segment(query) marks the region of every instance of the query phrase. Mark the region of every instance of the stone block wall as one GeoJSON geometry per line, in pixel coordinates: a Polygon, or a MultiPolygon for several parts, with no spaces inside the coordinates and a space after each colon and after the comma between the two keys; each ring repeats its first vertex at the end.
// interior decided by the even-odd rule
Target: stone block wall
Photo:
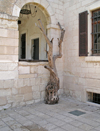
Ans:
{"type": "Polygon", "coordinates": [[[28,63],[19,62],[18,73],[19,74],[17,79],[1,80],[0,81],[0,109],[9,107],[13,107],[22,105],[31,104],[35,102],[37,102],[41,100],[44,100],[45,92],[45,88],[48,82],[49,78],[49,73],[48,71],[44,69],[44,63],[40,64],[36,65],[38,64],[28,63]],[[28,73],[27,71],[28,68],[28,73]]]}
{"type": "Polygon", "coordinates": [[[18,74],[18,40],[19,36],[18,29],[18,25],[16,23],[16,17],[11,16],[6,14],[1,13],[0,16],[0,80],[14,79],[17,78],[18,74]]]}
{"type": "Polygon", "coordinates": [[[98,4],[99,5],[97,0],[74,0],[65,0],[64,9],[64,24],[66,32],[65,31],[64,48],[64,90],[65,94],[69,95],[81,101],[82,101],[86,102],[88,98],[87,97],[87,92],[89,92],[100,93],[100,85],[99,87],[100,79],[100,60],[99,56],[91,56],[91,48],[92,42],[90,42],[91,36],[91,30],[90,26],[92,25],[91,22],[91,10],[99,8],[98,4]],[[88,37],[88,49],[89,55],[86,57],[79,57],[79,13],[86,11],[87,9],[88,13],[88,32],[89,30],[88,37]]]}
{"type": "MultiPolygon", "coordinates": [[[[2,80],[0,80],[0,110],[6,108],[25,105],[28,104],[30,104],[38,102],[42,100],[43,102],[45,95],[45,88],[49,80],[49,75],[50,77],[49,71],[44,68],[44,64],[45,65],[49,64],[45,62],[35,63],[23,62],[19,62],[18,65],[18,78],[14,79],[2,80]]],[[[61,89],[59,90],[59,94],[62,94],[63,92],[63,78],[61,74],[60,81],[61,79],[60,84],[61,89]]]]}
{"type": "MultiPolygon", "coordinates": [[[[49,63],[43,62],[32,63],[28,62],[19,62],[18,58],[19,50],[19,35],[18,26],[17,22],[20,9],[20,6],[27,3],[32,2],[38,5],[45,15],[46,11],[49,13],[51,21],[50,25],[48,25],[48,30],[49,34],[48,35],[50,39],[54,37],[54,54],[58,54],[58,43],[57,38],[61,37],[60,36],[60,32],[59,28],[57,25],[58,20],[63,26],[64,21],[63,20],[63,7],[64,1],[62,0],[50,1],[52,0],[12,0],[8,1],[4,0],[0,2],[0,52],[0,110],[7,108],[12,107],[29,104],[40,101],[40,100],[44,101],[45,92],[45,88],[49,80],[49,73],[45,68],[44,70],[44,65],[46,65],[49,63]]],[[[63,56],[62,58],[57,60],[56,62],[58,73],[60,80],[60,87],[59,94],[63,94],[63,56]]]]}
{"type": "MultiPolygon", "coordinates": [[[[35,102],[41,101],[42,100],[43,102],[45,95],[45,88],[49,80],[49,72],[46,70],[44,68],[45,63],[41,65],[38,65],[40,64],[33,66],[35,65],[22,66],[24,65],[19,66],[19,73],[18,78],[14,79],[10,79],[0,80],[0,109],[11,107],[19,106],[22,105],[31,104],[35,102]],[[22,70],[26,69],[27,67],[29,72],[23,72],[22,70]],[[33,69],[35,68],[36,70],[33,69]]],[[[63,78],[61,73],[60,78],[60,85],[61,89],[59,90],[59,94],[63,94],[63,78]]],[[[7,75],[7,73],[5,71],[6,77],[7,75]]],[[[11,74],[12,73],[8,74],[11,75],[11,74]]],[[[9,77],[9,76],[7,77],[8,79],[9,77]]]]}

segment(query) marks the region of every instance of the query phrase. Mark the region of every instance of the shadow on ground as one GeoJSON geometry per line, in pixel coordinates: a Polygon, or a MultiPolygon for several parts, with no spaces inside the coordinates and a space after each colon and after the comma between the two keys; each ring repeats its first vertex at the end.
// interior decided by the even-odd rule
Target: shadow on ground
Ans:
{"type": "Polygon", "coordinates": [[[31,131],[49,131],[45,129],[36,124],[32,124],[34,125],[27,126],[23,126],[20,128],[24,129],[27,129],[31,131]]]}

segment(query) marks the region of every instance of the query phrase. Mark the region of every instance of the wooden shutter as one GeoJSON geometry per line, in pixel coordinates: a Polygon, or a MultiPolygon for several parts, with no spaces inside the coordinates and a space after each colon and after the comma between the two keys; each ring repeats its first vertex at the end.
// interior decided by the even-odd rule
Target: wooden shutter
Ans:
{"type": "Polygon", "coordinates": [[[86,11],[79,14],[79,56],[87,56],[88,52],[88,12],[86,11]]]}

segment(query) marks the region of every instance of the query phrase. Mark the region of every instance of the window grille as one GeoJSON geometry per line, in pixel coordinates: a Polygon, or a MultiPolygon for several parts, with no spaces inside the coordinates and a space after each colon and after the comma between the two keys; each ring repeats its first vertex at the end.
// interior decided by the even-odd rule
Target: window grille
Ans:
{"type": "Polygon", "coordinates": [[[98,55],[99,54],[100,56],[100,10],[95,10],[97,11],[93,11],[92,14],[92,54],[94,55],[98,55]]]}
{"type": "Polygon", "coordinates": [[[95,103],[100,104],[100,94],[91,92],[88,92],[88,101],[95,103]]]}

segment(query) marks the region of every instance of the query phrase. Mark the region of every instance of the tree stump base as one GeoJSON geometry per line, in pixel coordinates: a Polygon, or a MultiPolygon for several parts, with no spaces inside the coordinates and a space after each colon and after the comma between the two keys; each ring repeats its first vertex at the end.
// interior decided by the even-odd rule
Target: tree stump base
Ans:
{"type": "Polygon", "coordinates": [[[47,86],[45,91],[46,91],[45,99],[45,103],[48,104],[57,104],[59,100],[58,91],[55,85],[50,84],[48,85],[47,86]]]}

